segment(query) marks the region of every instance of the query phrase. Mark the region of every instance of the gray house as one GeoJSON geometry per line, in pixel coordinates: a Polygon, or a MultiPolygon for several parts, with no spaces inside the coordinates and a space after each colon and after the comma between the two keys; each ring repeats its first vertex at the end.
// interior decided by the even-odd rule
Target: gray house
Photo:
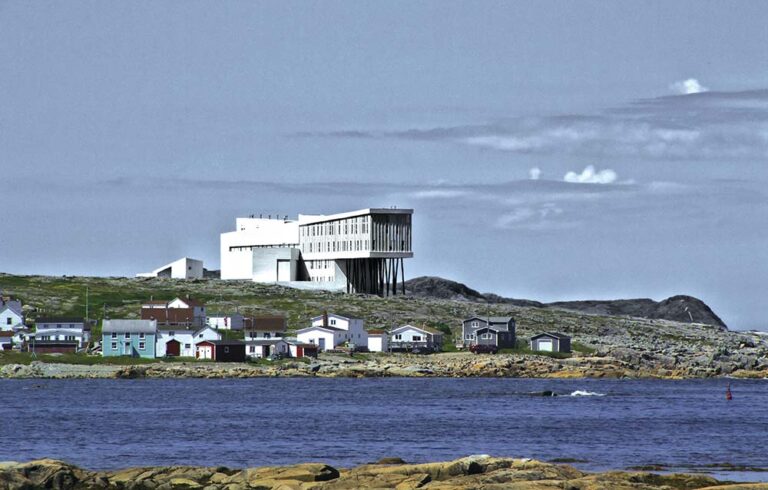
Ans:
{"type": "Polygon", "coordinates": [[[476,316],[463,320],[462,325],[462,347],[469,347],[477,344],[484,345],[494,345],[500,348],[511,348],[515,347],[516,341],[516,325],[513,317],[484,317],[476,316]]]}
{"type": "Polygon", "coordinates": [[[546,332],[533,336],[530,341],[530,347],[532,351],[562,352],[567,353],[571,352],[571,337],[560,333],[552,332],[546,332]]]}

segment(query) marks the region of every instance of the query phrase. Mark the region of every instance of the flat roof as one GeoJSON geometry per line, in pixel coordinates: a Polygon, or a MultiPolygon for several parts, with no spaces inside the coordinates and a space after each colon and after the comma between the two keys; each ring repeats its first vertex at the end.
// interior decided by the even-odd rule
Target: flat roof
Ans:
{"type": "Polygon", "coordinates": [[[358,216],[378,214],[413,214],[413,209],[403,208],[366,208],[358,210],[328,215],[299,215],[299,226],[319,223],[343,219],[358,216]]]}

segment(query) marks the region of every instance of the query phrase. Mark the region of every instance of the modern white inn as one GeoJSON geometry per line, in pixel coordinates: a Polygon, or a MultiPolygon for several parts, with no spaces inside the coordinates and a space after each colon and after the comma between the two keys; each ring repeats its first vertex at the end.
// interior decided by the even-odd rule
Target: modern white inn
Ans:
{"type": "Polygon", "coordinates": [[[313,284],[324,289],[344,289],[348,292],[376,294],[397,294],[398,281],[403,289],[404,259],[413,257],[412,246],[412,209],[371,208],[330,215],[299,215],[297,220],[256,217],[236,218],[236,231],[221,234],[221,279],[248,279],[259,282],[277,282],[313,284]]]}

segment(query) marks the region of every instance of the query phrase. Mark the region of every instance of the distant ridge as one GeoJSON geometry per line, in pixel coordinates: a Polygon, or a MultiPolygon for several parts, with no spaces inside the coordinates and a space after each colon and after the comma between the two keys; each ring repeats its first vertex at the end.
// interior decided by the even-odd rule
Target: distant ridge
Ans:
{"type": "Polygon", "coordinates": [[[686,323],[701,323],[727,329],[725,323],[702,301],[694,297],[683,295],[674,296],[658,302],[648,298],[634,299],[567,301],[548,303],[543,303],[531,300],[507,298],[491,293],[481,293],[461,283],[434,276],[423,276],[406,281],[405,285],[407,294],[418,297],[489,303],[501,303],[516,306],[561,309],[593,314],[616,316],[628,316],[651,319],[662,319],[686,323]]]}

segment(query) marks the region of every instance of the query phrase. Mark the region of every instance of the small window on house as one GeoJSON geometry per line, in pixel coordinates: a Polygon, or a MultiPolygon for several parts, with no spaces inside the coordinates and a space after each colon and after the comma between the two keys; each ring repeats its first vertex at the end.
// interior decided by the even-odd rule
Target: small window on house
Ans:
{"type": "Polygon", "coordinates": [[[471,324],[472,327],[475,328],[479,327],[479,322],[477,321],[473,321],[471,324]]]}
{"type": "Polygon", "coordinates": [[[111,349],[113,350],[117,350],[117,342],[112,342],[111,345],[111,349]]]}
{"type": "Polygon", "coordinates": [[[229,353],[229,348],[230,347],[226,346],[224,348],[224,353],[229,353]]]}
{"type": "Polygon", "coordinates": [[[336,325],[336,320],[331,318],[329,322],[331,326],[336,325]]]}
{"type": "Polygon", "coordinates": [[[124,334],[124,338],[126,339],[130,339],[130,334],[129,332],[125,332],[124,334]]]}
{"type": "Polygon", "coordinates": [[[187,349],[191,348],[191,344],[187,343],[188,344],[183,344],[185,345],[185,349],[187,349]]]}
{"type": "Polygon", "coordinates": [[[145,332],[144,334],[143,332],[139,334],[139,338],[140,340],[144,340],[145,338],[145,332]]]}
{"type": "Polygon", "coordinates": [[[111,338],[114,339],[118,338],[117,337],[117,333],[116,332],[112,332],[111,334],[111,338]]]}
{"type": "Polygon", "coordinates": [[[397,334],[394,336],[395,340],[400,340],[402,339],[402,335],[401,334],[397,334]]]}
{"type": "Polygon", "coordinates": [[[415,335],[411,337],[414,342],[418,342],[422,341],[422,336],[418,335],[415,335]]]}
{"type": "Polygon", "coordinates": [[[9,325],[13,324],[12,323],[12,318],[10,317],[9,316],[6,320],[6,324],[9,325]]]}
{"type": "Polygon", "coordinates": [[[139,350],[144,350],[146,346],[145,342],[141,341],[143,342],[139,342],[139,350]]]}
{"type": "Polygon", "coordinates": [[[169,336],[173,336],[175,335],[175,331],[169,331],[169,336]]]}

